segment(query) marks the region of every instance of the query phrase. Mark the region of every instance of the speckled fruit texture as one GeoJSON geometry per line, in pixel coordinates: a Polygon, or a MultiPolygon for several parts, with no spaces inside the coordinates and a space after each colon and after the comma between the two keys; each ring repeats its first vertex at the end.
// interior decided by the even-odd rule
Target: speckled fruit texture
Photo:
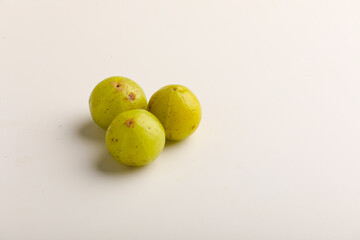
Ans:
{"type": "Polygon", "coordinates": [[[106,145],[109,152],[113,157],[116,160],[126,165],[133,166],[141,166],[149,163],[156,159],[163,149],[165,144],[165,132],[163,127],[157,118],[152,114],[145,110],[137,109],[135,110],[131,110],[120,113],[112,122],[106,132],[106,145]]]}
{"type": "Polygon", "coordinates": [[[156,116],[162,124],[165,130],[167,139],[174,140],[181,140],[191,135],[198,128],[201,118],[201,107],[199,102],[195,95],[186,87],[179,85],[169,85],[162,88],[155,93],[154,93],[149,102],[148,106],[148,110],[156,116]]]}
{"type": "Polygon", "coordinates": [[[133,109],[146,109],[147,105],[147,101],[144,93],[140,86],[136,83],[128,78],[115,76],[116,77],[111,77],[104,80],[97,85],[92,92],[89,101],[89,105],[91,114],[93,119],[98,125],[104,129],[107,129],[113,119],[121,112],[133,109]]]}

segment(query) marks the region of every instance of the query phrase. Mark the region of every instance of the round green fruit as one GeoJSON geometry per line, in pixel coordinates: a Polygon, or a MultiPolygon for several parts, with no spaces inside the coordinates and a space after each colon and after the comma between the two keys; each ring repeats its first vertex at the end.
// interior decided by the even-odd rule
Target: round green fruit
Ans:
{"type": "Polygon", "coordinates": [[[162,88],[155,93],[154,93],[149,102],[148,106],[148,110],[156,116],[162,124],[165,130],[167,139],[174,140],[181,140],[191,135],[198,128],[201,118],[201,107],[199,102],[195,95],[186,87],[179,85],[169,85],[162,88]]]}
{"type": "Polygon", "coordinates": [[[156,159],[163,149],[165,144],[165,132],[163,127],[157,118],[148,111],[140,109],[134,109],[136,110],[131,110],[120,113],[112,122],[106,132],[106,145],[109,152],[114,159],[126,165],[133,166],[141,166],[149,163],[156,159]]]}
{"type": "Polygon", "coordinates": [[[115,117],[121,112],[133,109],[146,109],[147,105],[147,101],[144,92],[140,86],[136,83],[128,78],[115,76],[116,77],[111,77],[104,80],[97,85],[92,92],[89,101],[89,105],[91,114],[93,119],[98,125],[104,129],[107,129],[110,124],[115,117]]]}

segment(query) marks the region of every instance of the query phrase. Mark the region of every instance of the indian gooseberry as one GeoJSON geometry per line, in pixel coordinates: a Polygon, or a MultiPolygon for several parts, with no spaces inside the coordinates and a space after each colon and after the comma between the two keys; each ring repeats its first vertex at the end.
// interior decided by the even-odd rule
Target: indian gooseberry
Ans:
{"type": "Polygon", "coordinates": [[[135,82],[130,79],[123,77],[115,76],[106,79],[99,83],[93,90],[90,96],[89,103],[90,110],[92,117],[96,124],[97,124],[104,129],[107,129],[113,119],[120,113],[127,110],[136,109],[146,109],[147,105],[147,101],[144,92],[140,86],[135,82]]]}
{"type": "Polygon", "coordinates": [[[120,113],[112,122],[108,128],[106,134],[106,145],[109,152],[114,159],[126,165],[133,166],[141,166],[149,163],[156,159],[163,149],[165,144],[165,132],[163,127],[157,118],[148,111],[140,109],[135,109],[120,113]]]}
{"type": "Polygon", "coordinates": [[[181,140],[191,135],[198,128],[201,118],[201,107],[199,102],[195,95],[186,87],[179,85],[169,85],[162,88],[153,94],[148,105],[148,110],[156,116],[162,124],[165,130],[167,139],[174,140],[181,140]]]}

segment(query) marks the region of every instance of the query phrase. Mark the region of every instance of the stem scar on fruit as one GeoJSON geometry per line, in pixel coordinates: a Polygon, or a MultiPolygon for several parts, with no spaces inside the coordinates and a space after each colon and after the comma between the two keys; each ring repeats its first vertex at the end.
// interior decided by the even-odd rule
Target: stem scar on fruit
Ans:
{"type": "Polygon", "coordinates": [[[129,129],[130,127],[133,128],[135,127],[135,122],[134,118],[129,118],[131,119],[127,119],[124,123],[129,129]]]}
{"type": "Polygon", "coordinates": [[[129,96],[129,100],[132,101],[134,101],[136,97],[136,94],[132,92],[127,96],[129,96]]]}
{"type": "Polygon", "coordinates": [[[113,86],[113,87],[119,91],[122,91],[123,90],[123,86],[121,82],[112,81],[112,82],[109,83],[113,86]]]}

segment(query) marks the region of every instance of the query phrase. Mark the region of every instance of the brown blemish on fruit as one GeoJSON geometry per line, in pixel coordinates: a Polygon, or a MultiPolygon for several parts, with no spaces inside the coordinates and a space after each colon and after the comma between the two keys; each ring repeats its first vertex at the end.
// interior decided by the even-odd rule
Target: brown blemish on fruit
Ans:
{"type": "Polygon", "coordinates": [[[134,101],[136,97],[136,94],[132,92],[128,95],[130,101],[134,101]]]}
{"type": "Polygon", "coordinates": [[[135,122],[134,118],[129,118],[131,119],[127,119],[124,124],[129,128],[132,127],[130,128],[134,128],[135,124],[135,122]]]}
{"type": "Polygon", "coordinates": [[[191,129],[194,129],[195,127],[195,125],[193,125],[191,129]]]}
{"type": "Polygon", "coordinates": [[[117,90],[120,91],[122,91],[124,87],[122,83],[120,82],[113,81],[109,83],[117,90]]]}
{"type": "Polygon", "coordinates": [[[173,87],[173,91],[176,91],[178,89],[175,87],[173,87]]]}

